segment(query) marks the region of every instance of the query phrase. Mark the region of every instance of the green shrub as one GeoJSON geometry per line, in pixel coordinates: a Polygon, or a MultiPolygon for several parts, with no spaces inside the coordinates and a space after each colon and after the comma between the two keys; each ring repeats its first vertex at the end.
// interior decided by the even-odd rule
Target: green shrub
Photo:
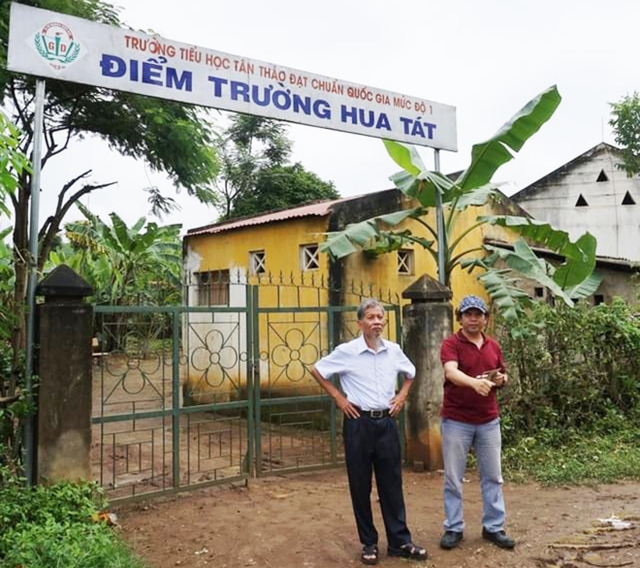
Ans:
{"type": "Polygon", "coordinates": [[[2,550],[1,542],[5,541],[4,535],[9,529],[32,525],[43,525],[49,522],[64,524],[83,523],[91,521],[92,515],[98,512],[104,507],[105,503],[102,491],[96,483],[80,483],[62,482],[49,487],[40,485],[28,490],[18,479],[11,479],[0,490],[0,554],[2,550]]]}
{"type": "Polygon", "coordinates": [[[97,484],[61,482],[51,486],[38,486],[28,489],[20,479],[9,474],[5,468],[0,474],[0,568],[89,568],[141,568],[143,564],[135,558],[111,527],[102,522],[96,522],[97,515],[106,505],[102,491],[97,484]]]}
{"type": "Polygon", "coordinates": [[[502,344],[509,369],[511,384],[504,392],[502,414],[512,442],[550,430],[560,433],[575,429],[583,431],[607,433],[616,430],[633,417],[637,419],[640,409],[640,315],[622,300],[616,298],[611,305],[601,304],[596,307],[580,304],[573,308],[562,305],[534,304],[527,319],[517,329],[497,323],[497,334],[502,344]]]}
{"type": "Polygon", "coordinates": [[[592,307],[582,303],[571,309],[563,304],[554,306],[544,303],[534,304],[525,320],[516,328],[496,322],[496,334],[501,342],[509,370],[510,385],[500,393],[504,447],[503,451],[505,474],[511,480],[533,480],[546,484],[610,482],[626,478],[640,479],[640,330],[640,316],[637,309],[616,298],[610,305],[602,304],[592,307]]]}

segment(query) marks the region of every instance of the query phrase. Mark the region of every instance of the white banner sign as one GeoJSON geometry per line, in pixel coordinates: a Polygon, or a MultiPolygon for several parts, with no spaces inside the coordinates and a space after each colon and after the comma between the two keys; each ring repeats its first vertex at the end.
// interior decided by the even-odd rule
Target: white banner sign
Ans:
{"type": "Polygon", "coordinates": [[[303,124],[453,151],[457,150],[455,107],[229,54],[169,40],[161,37],[109,26],[70,16],[12,3],[8,52],[8,70],[134,93],[303,124]]]}

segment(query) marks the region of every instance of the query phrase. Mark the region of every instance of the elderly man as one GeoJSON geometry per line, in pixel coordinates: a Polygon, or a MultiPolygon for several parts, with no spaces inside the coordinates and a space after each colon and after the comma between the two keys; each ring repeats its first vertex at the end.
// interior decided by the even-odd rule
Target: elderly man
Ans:
{"type": "Polygon", "coordinates": [[[375,471],[376,482],[388,544],[387,555],[418,560],[427,560],[426,550],[412,543],[410,531],[407,527],[402,485],[401,456],[398,427],[394,419],[403,409],[416,369],[397,344],[383,339],[382,334],[386,322],[384,308],[376,299],[367,299],[360,305],[357,315],[361,335],[352,341],[339,345],[334,351],[316,363],[312,373],[320,385],[334,400],[344,415],[343,430],[346,463],[351,497],[360,542],[363,546],[360,558],[363,564],[372,565],[378,563],[378,533],[373,521],[371,501],[372,471],[375,471]],[[343,393],[328,380],[335,375],[339,376],[343,393]],[[406,380],[396,395],[397,376],[403,373],[406,380]]]}
{"type": "Polygon", "coordinates": [[[495,340],[485,335],[484,330],[488,320],[488,310],[483,300],[476,296],[466,296],[461,300],[456,314],[461,326],[460,330],[446,339],[441,346],[441,360],[444,366],[445,377],[441,427],[445,476],[444,490],[445,532],[440,541],[441,549],[454,549],[462,540],[464,527],[462,498],[463,478],[470,446],[474,446],[478,463],[483,504],[482,537],[501,548],[510,549],[517,543],[504,532],[505,510],[502,488],[503,481],[501,469],[501,436],[499,412],[496,393],[507,381],[503,356],[500,346],[495,340]]]}

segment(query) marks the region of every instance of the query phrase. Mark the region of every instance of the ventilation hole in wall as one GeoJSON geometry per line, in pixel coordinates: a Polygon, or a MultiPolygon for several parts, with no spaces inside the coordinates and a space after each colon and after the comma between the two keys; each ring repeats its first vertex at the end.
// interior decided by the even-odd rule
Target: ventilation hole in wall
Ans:
{"type": "Polygon", "coordinates": [[[576,202],[575,206],[578,207],[584,207],[588,206],[588,204],[585,198],[580,194],[576,202]]]}
{"type": "Polygon", "coordinates": [[[627,191],[623,199],[622,204],[623,205],[635,205],[636,203],[628,191],[627,191]]]}
{"type": "Polygon", "coordinates": [[[603,182],[608,181],[608,178],[604,170],[601,170],[600,174],[598,175],[597,182],[603,182]]]}

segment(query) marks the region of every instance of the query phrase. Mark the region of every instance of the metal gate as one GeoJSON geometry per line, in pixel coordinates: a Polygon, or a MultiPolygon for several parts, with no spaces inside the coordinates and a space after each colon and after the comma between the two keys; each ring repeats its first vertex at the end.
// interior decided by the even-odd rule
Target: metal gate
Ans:
{"type": "MultiPolygon", "coordinates": [[[[309,373],[314,363],[341,342],[357,335],[356,306],[311,306],[299,294],[282,293],[284,288],[244,284],[242,307],[96,307],[96,335],[93,372],[92,471],[112,500],[199,487],[209,484],[244,480],[251,476],[332,467],[343,463],[340,414],[309,373]]],[[[388,305],[387,336],[396,341],[400,336],[399,305],[388,305]]]]}

